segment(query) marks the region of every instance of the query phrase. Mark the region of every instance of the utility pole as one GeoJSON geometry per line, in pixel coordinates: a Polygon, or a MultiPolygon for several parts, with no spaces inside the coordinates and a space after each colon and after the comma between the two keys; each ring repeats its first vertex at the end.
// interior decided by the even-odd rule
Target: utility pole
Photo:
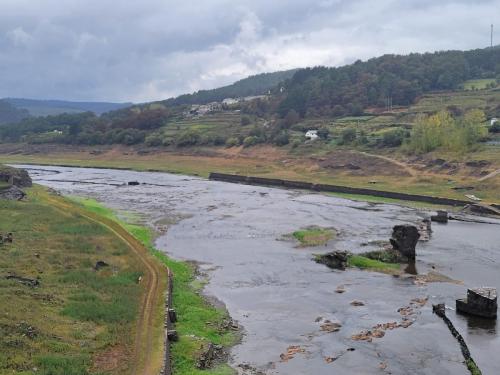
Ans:
{"type": "Polygon", "coordinates": [[[491,27],[490,40],[490,47],[493,47],[493,29],[494,25],[492,24],[491,23],[491,27]]]}

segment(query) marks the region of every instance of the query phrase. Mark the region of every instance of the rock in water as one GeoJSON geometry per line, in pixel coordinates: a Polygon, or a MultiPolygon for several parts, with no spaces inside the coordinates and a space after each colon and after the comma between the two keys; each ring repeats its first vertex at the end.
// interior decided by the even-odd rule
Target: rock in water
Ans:
{"type": "Polygon", "coordinates": [[[436,222],[443,223],[447,223],[448,221],[448,212],[446,211],[438,210],[436,215],[431,216],[431,220],[436,222]]]}
{"type": "Polygon", "coordinates": [[[392,237],[390,240],[392,247],[396,250],[402,255],[409,260],[415,260],[416,255],[415,248],[420,236],[418,229],[412,225],[396,225],[393,229],[392,237]]]}
{"type": "Polygon", "coordinates": [[[345,270],[347,263],[348,258],[351,254],[346,251],[335,251],[324,254],[318,255],[315,260],[318,263],[324,264],[330,268],[335,269],[345,270]]]}

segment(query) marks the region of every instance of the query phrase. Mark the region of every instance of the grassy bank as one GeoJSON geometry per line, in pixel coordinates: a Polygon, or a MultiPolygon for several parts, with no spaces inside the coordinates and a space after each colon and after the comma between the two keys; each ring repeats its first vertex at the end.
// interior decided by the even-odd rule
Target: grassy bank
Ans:
{"type": "Polygon", "coordinates": [[[108,229],[81,216],[79,208],[62,211],[52,206],[50,200],[63,198],[53,196],[41,187],[36,186],[28,190],[28,199],[24,201],[0,201],[0,233],[13,232],[14,242],[0,246],[0,374],[51,375],[130,374],[135,364],[134,341],[138,307],[144,290],[138,279],[145,272],[129,248],[108,229]],[[105,261],[108,265],[97,271],[93,268],[97,261],[105,261]],[[32,281],[12,278],[6,280],[6,276],[21,277],[32,281]]]}
{"type": "MultiPolygon", "coordinates": [[[[236,342],[237,336],[229,327],[229,316],[225,310],[214,307],[208,303],[201,293],[200,283],[195,281],[195,268],[189,263],[172,260],[163,253],[154,248],[154,233],[148,228],[138,223],[120,223],[132,234],[149,248],[152,254],[163,263],[170,268],[174,275],[173,303],[177,312],[178,320],[176,327],[179,334],[179,341],[172,344],[171,349],[173,372],[177,375],[195,375],[199,374],[228,375],[233,373],[233,369],[222,363],[209,370],[201,370],[197,368],[197,360],[209,343],[217,344],[228,347],[236,342]]],[[[118,220],[114,213],[94,200],[77,198],[76,201],[88,210],[114,220],[118,220]]]]}

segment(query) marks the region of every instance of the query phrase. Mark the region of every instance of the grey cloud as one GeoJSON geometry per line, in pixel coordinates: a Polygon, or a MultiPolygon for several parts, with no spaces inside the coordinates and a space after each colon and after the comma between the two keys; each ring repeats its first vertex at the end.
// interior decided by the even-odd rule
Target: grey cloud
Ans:
{"type": "Polygon", "coordinates": [[[142,101],[159,99],[204,88],[216,87],[255,73],[313,65],[337,65],[386,53],[404,53],[451,49],[483,48],[489,41],[489,25],[500,12],[500,0],[464,1],[408,1],[384,0],[374,1],[316,0],[234,1],[224,0],[197,1],[187,0],[132,0],[119,2],[110,0],[1,0],[0,5],[0,97],[8,96],[84,100],[123,100],[142,101]]]}

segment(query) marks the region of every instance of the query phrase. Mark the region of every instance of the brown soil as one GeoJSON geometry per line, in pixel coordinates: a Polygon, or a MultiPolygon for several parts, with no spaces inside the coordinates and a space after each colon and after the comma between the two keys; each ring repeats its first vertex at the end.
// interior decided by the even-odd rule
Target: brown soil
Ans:
{"type": "Polygon", "coordinates": [[[321,158],[314,159],[322,169],[327,169],[336,173],[341,172],[351,175],[356,176],[384,175],[389,176],[404,176],[408,177],[412,175],[402,163],[391,160],[387,160],[390,158],[380,157],[354,151],[334,151],[321,158]]]}
{"type": "Polygon", "coordinates": [[[97,354],[93,359],[93,370],[103,372],[107,372],[119,370],[127,370],[122,365],[128,363],[128,359],[130,354],[124,347],[120,346],[113,346],[105,351],[97,354]]]}

